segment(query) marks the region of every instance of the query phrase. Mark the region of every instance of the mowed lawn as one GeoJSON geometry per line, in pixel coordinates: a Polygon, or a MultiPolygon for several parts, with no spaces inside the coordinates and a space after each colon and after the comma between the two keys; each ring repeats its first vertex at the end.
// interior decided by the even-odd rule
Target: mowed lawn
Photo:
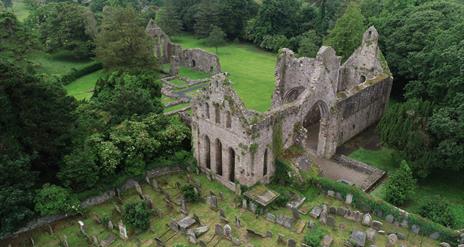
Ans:
{"type": "Polygon", "coordinates": [[[65,86],[65,88],[69,95],[74,97],[79,100],[86,99],[90,99],[91,95],[92,96],[95,85],[98,79],[103,76],[104,73],[103,70],[100,70],[84,76],[80,78],[65,86]]]}
{"type": "MultiPolygon", "coordinates": [[[[440,171],[435,171],[425,179],[419,180],[417,188],[412,198],[406,205],[402,207],[408,211],[414,212],[418,212],[421,205],[435,196],[440,196],[445,199],[451,204],[451,208],[456,220],[456,229],[460,229],[464,228],[464,186],[463,173],[440,171]]],[[[393,173],[399,166],[401,160],[395,151],[387,148],[383,148],[379,150],[369,150],[360,148],[349,155],[355,159],[366,163],[384,170],[389,174],[393,173]]],[[[375,189],[371,194],[381,198],[385,198],[385,182],[375,189]]]]}
{"type": "MultiPolygon", "coordinates": [[[[223,72],[228,72],[233,86],[244,103],[247,108],[262,112],[267,111],[271,105],[271,99],[275,86],[275,75],[276,54],[264,51],[257,48],[250,44],[232,42],[218,48],[218,52],[223,72]]],[[[201,48],[216,54],[216,48],[205,45],[204,41],[193,36],[185,35],[172,38],[174,42],[181,44],[183,48],[201,48]]]]}
{"type": "Polygon", "coordinates": [[[80,69],[92,63],[93,61],[89,59],[83,60],[79,60],[71,58],[63,53],[51,54],[41,51],[34,51],[29,54],[28,58],[33,64],[37,72],[57,76],[62,76],[69,73],[74,69],[80,69]]]}

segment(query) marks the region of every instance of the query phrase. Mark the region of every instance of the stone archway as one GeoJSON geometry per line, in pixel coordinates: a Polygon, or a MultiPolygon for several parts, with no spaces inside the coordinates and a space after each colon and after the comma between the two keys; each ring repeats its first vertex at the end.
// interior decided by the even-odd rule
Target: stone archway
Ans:
{"type": "Polygon", "coordinates": [[[286,92],[283,98],[283,102],[285,103],[289,103],[294,101],[298,99],[298,98],[305,89],[304,87],[300,86],[299,86],[291,89],[286,92]]]}
{"type": "Polygon", "coordinates": [[[327,127],[328,117],[328,108],[326,103],[322,101],[317,101],[310,109],[306,114],[303,120],[303,127],[307,130],[307,134],[305,143],[306,147],[316,152],[318,156],[325,156],[326,144],[326,140],[328,131],[327,127]]]}

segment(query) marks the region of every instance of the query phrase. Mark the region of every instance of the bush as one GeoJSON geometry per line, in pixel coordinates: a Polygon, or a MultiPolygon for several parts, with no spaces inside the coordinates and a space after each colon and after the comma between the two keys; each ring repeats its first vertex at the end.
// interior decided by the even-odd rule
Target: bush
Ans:
{"type": "Polygon", "coordinates": [[[416,185],[416,181],[413,177],[412,172],[405,160],[403,161],[401,163],[400,169],[395,172],[391,177],[388,182],[386,186],[386,200],[391,203],[398,206],[404,204],[411,197],[414,192],[416,185]]]}
{"type": "Polygon", "coordinates": [[[305,237],[304,235],[304,243],[310,246],[315,247],[320,247],[321,245],[321,241],[326,234],[327,234],[325,230],[321,228],[317,227],[306,233],[305,237]]]}
{"type": "Polygon", "coordinates": [[[103,68],[102,63],[98,62],[94,62],[80,69],[74,69],[73,67],[72,71],[65,75],[61,77],[61,82],[64,86],[76,80],[81,77],[89,74],[99,70],[103,68]]]}
{"type": "Polygon", "coordinates": [[[41,190],[40,190],[35,198],[35,211],[39,213],[43,216],[48,215],[53,215],[63,213],[75,213],[79,212],[80,208],[80,203],[76,196],[72,194],[69,190],[62,187],[56,185],[44,184],[41,190]]]}
{"type": "Polygon", "coordinates": [[[272,183],[282,185],[290,185],[292,181],[291,180],[289,173],[290,173],[290,169],[288,164],[281,160],[276,160],[275,164],[276,168],[274,175],[272,178],[272,183]]]}
{"type": "Polygon", "coordinates": [[[139,231],[143,231],[147,230],[150,226],[150,211],[146,203],[142,201],[139,202],[131,203],[124,206],[124,210],[123,219],[124,223],[133,228],[139,231]]]}
{"type": "Polygon", "coordinates": [[[452,213],[450,209],[449,202],[438,196],[430,200],[427,201],[420,206],[419,214],[422,216],[442,225],[450,227],[454,227],[455,223],[455,220],[452,213]]]}
{"type": "Polygon", "coordinates": [[[195,202],[199,201],[200,197],[200,195],[196,192],[195,191],[194,186],[189,184],[182,187],[182,190],[181,188],[184,197],[187,202],[195,202]]]}
{"type": "Polygon", "coordinates": [[[275,52],[282,48],[288,47],[289,45],[289,41],[285,36],[281,35],[276,35],[272,36],[270,35],[266,35],[260,45],[260,47],[275,52]]]}

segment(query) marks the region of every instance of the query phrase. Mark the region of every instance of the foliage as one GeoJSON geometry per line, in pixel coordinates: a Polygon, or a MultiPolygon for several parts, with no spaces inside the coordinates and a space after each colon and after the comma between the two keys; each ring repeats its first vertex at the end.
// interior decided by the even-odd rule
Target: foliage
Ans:
{"type": "Polygon", "coordinates": [[[282,48],[288,47],[289,43],[289,40],[283,35],[267,35],[263,37],[263,41],[261,42],[260,47],[268,50],[276,52],[282,48]]]}
{"type": "Polygon", "coordinates": [[[35,203],[35,210],[43,216],[48,215],[53,215],[63,213],[77,213],[80,209],[80,203],[76,196],[72,194],[69,190],[56,185],[44,184],[41,190],[37,194],[34,199],[35,203]]]}
{"type": "Polygon", "coordinates": [[[346,60],[354,51],[361,43],[362,35],[365,30],[364,22],[364,18],[358,5],[354,4],[350,4],[341,18],[338,19],[334,27],[326,38],[325,41],[326,44],[333,47],[337,52],[337,54],[341,56],[346,60]]]}
{"type": "Polygon", "coordinates": [[[65,75],[61,77],[61,82],[65,85],[70,83],[76,80],[81,77],[92,73],[101,69],[102,69],[102,64],[98,62],[94,62],[79,69],[74,69],[73,67],[72,71],[65,75]]]}
{"type": "Polygon", "coordinates": [[[302,35],[302,37],[299,42],[299,46],[298,53],[299,56],[310,57],[315,57],[317,53],[322,42],[322,38],[313,30],[310,30],[302,35]]]}
{"type": "Polygon", "coordinates": [[[275,172],[273,177],[272,178],[272,183],[282,185],[289,185],[292,183],[290,175],[290,169],[289,164],[286,163],[286,161],[283,161],[278,159],[275,163],[275,172]]]}
{"type": "Polygon", "coordinates": [[[209,34],[208,38],[206,40],[207,44],[216,48],[216,54],[218,46],[225,44],[225,34],[219,27],[215,26],[214,26],[209,34]]]}
{"type": "Polygon", "coordinates": [[[201,0],[197,7],[197,10],[194,16],[195,23],[194,26],[194,33],[202,37],[205,37],[212,32],[214,26],[219,26],[219,1],[215,0],[201,0]]]}
{"type": "Polygon", "coordinates": [[[386,186],[386,200],[391,203],[398,206],[403,204],[410,199],[415,190],[416,185],[416,181],[413,176],[411,170],[406,162],[407,161],[402,161],[400,167],[390,178],[386,186]]]}
{"type": "Polygon", "coordinates": [[[92,55],[95,46],[94,41],[97,31],[96,20],[92,12],[80,4],[67,2],[61,2],[57,3],[50,3],[42,6],[35,10],[28,21],[33,24],[37,29],[39,34],[39,40],[48,52],[51,52],[63,49],[71,51],[73,55],[78,58],[88,57],[92,55]]]}
{"type": "Polygon", "coordinates": [[[26,66],[25,56],[31,49],[35,45],[33,40],[30,35],[27,31],[25,26],[19,21],[13,13],[6,11],[0,10],[0,59],[3,61],[7,61],[24,66],[26,66]]]}
{"type": "Polygon", "coordinates": [[[430,200],[424,201],[420,208],[419,214],[424,217],[448,227],[454,227],[455,223],[455,218],[450,209],[449,203],[444,199],[438,196],[430,200]]]}
{"type": "Polygon", "coordinates": [[[103,19],[100,27],[101,31],[97,34],[96,44],[97,46],[96,51],[97,59],[103,63],[104,68],[109,69],[130,70],[151,69],[155,68],[156,62],[152,52],[152,46],[149,38],[145,31],[143,22],[139,14],[133,8],[107,7],[103,12],[103,19]]]}
{"type": "Polygon", "coordinates": [[[150,225],[150,215],[151,213],[146,203],[142,201],[138,201],[140,202],[136,202],[128,204],[127,203],[124,207],[124,211],[123,218],[124,223],[131,227],[132,227],[138,231],[145,231],[149,229],[150,225]]]}
{"type": "Polygon", "coordinates": [[[187,202],[196,202],[200,200],[201,199],[200,195],[196,192],[194,186],[189,184],[182,187],[181,189],[183,196],[187,202]]]}
{"type": "Polygon", "coordinates": [[[166,34],[171,35],[179,34],[181,32],[182,28],[182,23],[174,5],[172,1],[168,1],[163,8],[160,9],[157,16],[157,21],[159,25],[166,34]]]}
{"type": "Polygon", "coordinates": [[[306,233],[304,237],[304,243],[310,246],[315,247],[319,247],[321,246],[321,242],[323,238],[327,233],[323,228],[319,227],[315,227],[306,233]]]}

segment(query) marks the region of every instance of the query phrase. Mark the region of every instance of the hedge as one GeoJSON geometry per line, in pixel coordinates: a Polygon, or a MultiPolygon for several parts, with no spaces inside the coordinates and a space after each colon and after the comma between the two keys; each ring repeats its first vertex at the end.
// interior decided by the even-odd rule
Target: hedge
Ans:
{"type": "Polygon", "coordinates": [[[382,211],[384,215],[392,214],[397,219],[403,220],[403,219],[407,218],[409,226],[416,225],[420,227],[420,234],[424,236],[429,236],[433,233],[437,232],[441,234],[438,240],[452,244],[455,244],[458,238],[459,234],[458,232],[442,225],[431,221],[416,214],[410,213],[407,216],[396,207],[381,199],[375,198],[353,186],[346,185],[323,177],[318,177],[313,180],[322,190],[326,191],[331,190],[341,193],[344,197],[348,194],[353,194],[353,204],[356,208],[370,211],[371,212],[382,211]]]}
{"type": "Polygon", "coordinates": [[[79,69],[77,69],[73,68],[72,71],[67,74],[62,76],[61,79],[60,79],[63,85],[66,85],[72,82],[81,77],[99,70],[103,68],[103,67],[102,63],[98,62],[94,62],[79,69]]]}

